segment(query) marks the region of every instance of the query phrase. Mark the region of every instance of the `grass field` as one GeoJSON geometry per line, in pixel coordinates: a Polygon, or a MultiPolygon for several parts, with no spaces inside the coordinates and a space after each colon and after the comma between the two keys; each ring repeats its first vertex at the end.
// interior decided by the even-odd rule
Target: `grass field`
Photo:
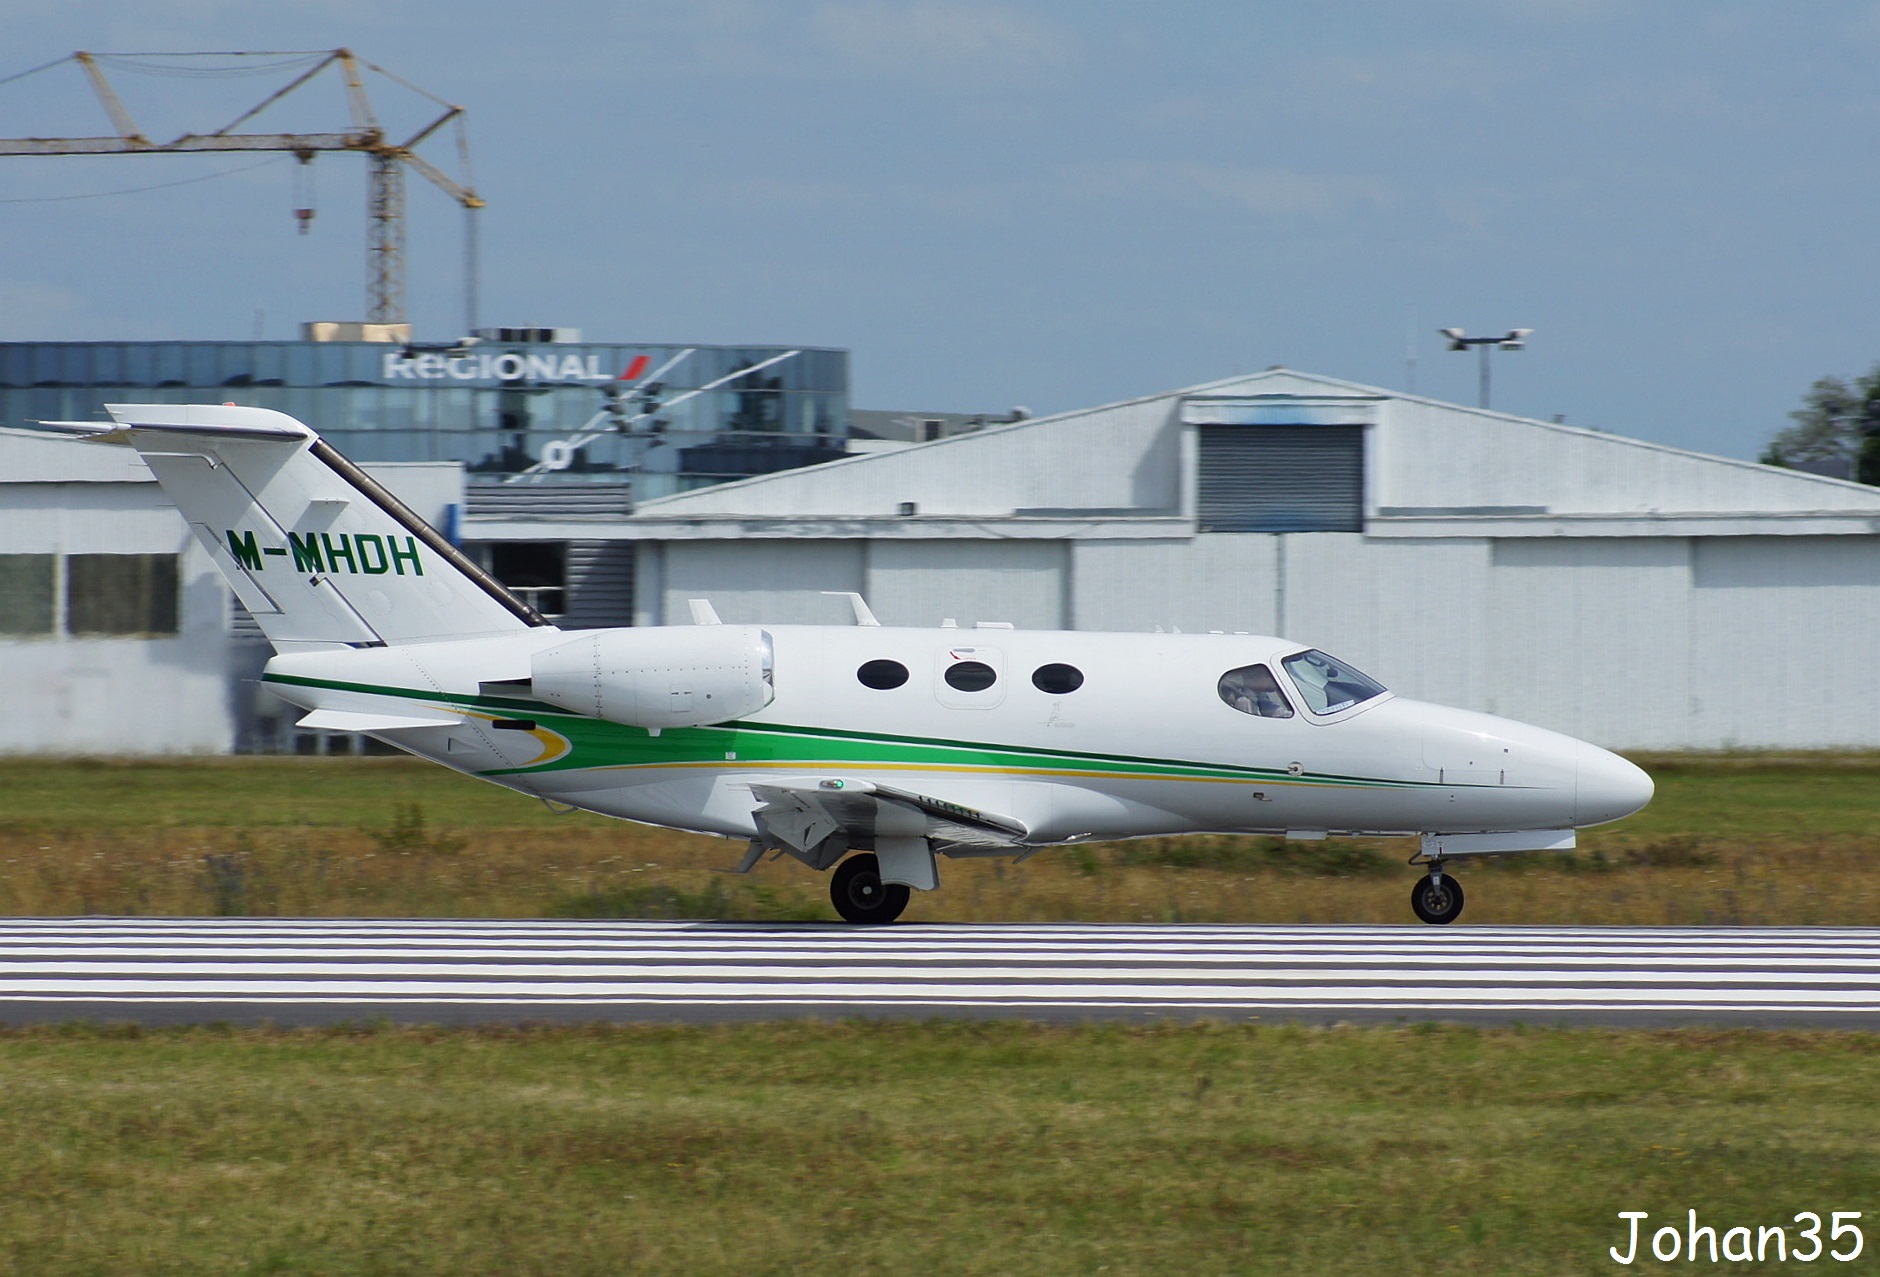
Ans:
{"type": "Polygon", "coordinates": [[[707,1028],[119,1032],[43,1029],[0,1036],[0,1270],[21,1273],[775,1274],[820,1273],[1563,1273],[1617,1270],[1605,1248],[1625,1241],[1617,1211],[1651,1211],[1652,1224],[1784,1225],[1799,1247],[1795,1212],[1880,1209],[1880,1110],[1871,1101],[1880,1041],[1870,1035],[1186,1026],[1154,1028],[838,1023],[707,1028]]]}
{"type": "MultiPolygon", "coordinates": [[[[146,762],[0,760],[0,914],[221,914],[832,918],[824,879],[786,860],[739,879],[711,871],[737,863],[742,844],[662,831],[581,814],[559,815],[526,798],[413,760],[268,758],[146,762]]],[[[1880,755],[1645,757],[1660,788],[1651,807],[1619,825],[1583,832],[1580,853],[1462,865],[1470,923],[1880,924],[1880,755]]],[[[1409,843],[1284,844],[1270,839],[1194,837],[1050,850],[1017,867],[998,862],[943,862],[941,891],[916,895],[908,920],[1406,922],[1409,843]]]]}

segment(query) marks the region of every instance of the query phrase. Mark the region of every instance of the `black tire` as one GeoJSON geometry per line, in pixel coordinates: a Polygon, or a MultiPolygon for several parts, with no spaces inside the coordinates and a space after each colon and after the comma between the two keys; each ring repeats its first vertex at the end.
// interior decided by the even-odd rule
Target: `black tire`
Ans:
{"type": "Polygon", "coordinates": [[[881,925],[893,922],[902,914],[910,900],[910,888],[902,884],[885,884],[881,881],[878,859],[873,853],[861,853],[848,858],[833,871],[831,883],[831,900],[837,912],[849,923],[860,925],[881,925]]]}
{"type": "Polygon", "coordinates": [[[1444,873],[1439,887],[1432,877],[1427,876],[1419,880],[1412,889],[1411,902],[1413,910],[1423,922],[1433,925],[1445,925],[1455,920],[1462,913],[1465,897],[1461,885],[1452,875],[1444,873]]]}

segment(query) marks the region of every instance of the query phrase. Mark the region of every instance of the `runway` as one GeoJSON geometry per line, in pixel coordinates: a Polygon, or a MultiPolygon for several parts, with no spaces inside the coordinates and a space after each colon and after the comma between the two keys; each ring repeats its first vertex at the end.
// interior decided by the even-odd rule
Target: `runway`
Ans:
{"type": "Polygon", "coordinates": [[[384,1018],[403,1023],[632,1020],[701,1022],[814,1016],[1013,1017],[1060,1020],[1185,1018],[1566,1023],[1647,1026],[1723,1024],[1880,1028],[1880,929],[1688,929],[1288,926],[911,925],[867,930],[836,925],[649,922],[93,918],[0,920],[0,1023],[73,1020],[311,1024],[384,1018]]]}

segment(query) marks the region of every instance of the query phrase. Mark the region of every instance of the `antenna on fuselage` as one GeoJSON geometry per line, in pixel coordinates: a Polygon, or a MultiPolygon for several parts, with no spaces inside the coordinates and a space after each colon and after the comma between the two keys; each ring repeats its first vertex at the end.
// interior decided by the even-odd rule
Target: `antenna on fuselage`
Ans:
{"type": "Polygon", "coordinates": [[[856,592],[822,591],[823,595],[847,598],[853,611],[855,624],[862,627],[880,627],[880,623],[869,608],[862,595],[856,592]]]}

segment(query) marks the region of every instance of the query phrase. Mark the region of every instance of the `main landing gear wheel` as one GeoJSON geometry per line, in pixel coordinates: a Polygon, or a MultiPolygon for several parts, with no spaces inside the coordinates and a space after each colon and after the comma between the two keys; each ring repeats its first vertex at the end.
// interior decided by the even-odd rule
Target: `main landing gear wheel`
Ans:
{"type": "Polygon", "coordinates": [[[1461,913],[1464,903],[1464,894],[1459,882],[1452,876],[1445,873],[1426,876],[1415,884],[1411,897],[1412,908],[1418,917],[1427,924],[1442,925],[1452,922],[1461,913]]]}
{"type": "Polygon", "coordinates": [[[831,899],[835,908],[846,922],[863,925],[879,925],[894,922],[906,908],[910,899],[910,888],[902,884],[884,884],[881,879],[877,857],[871,853],[861,853],[848,858],[834,870],[831,883],[831,899]]]}

